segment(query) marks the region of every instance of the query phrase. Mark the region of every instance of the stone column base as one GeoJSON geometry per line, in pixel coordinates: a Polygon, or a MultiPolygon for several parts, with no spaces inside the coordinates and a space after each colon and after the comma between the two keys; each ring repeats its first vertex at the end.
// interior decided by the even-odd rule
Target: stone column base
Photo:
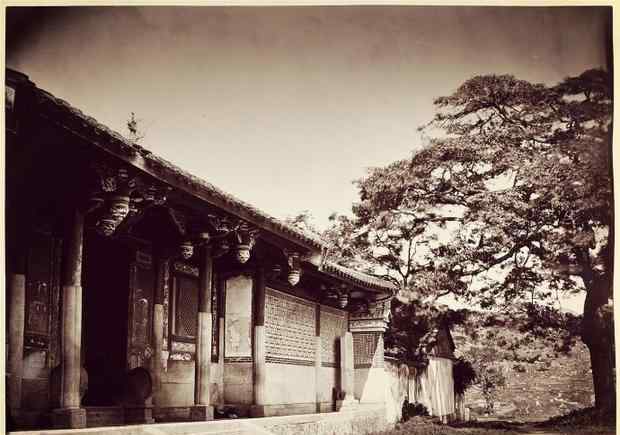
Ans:
{"type": "Polygon", "coordinates": [[[124,422],[131,424],[148,424],[155,423],[153,416],[153,412],[152,406],[124,406],[124,422]]]}
{"type": "Polygon", "coordinates": [[[53,410],[52,415],[52,424],[53,428],[86,428],[86,410],[82,408],[61,408],[53,410]]]}
{"type": "Polygon", "coordinates": [[[214,407],[209,405],[194,405],[190,407],[190,421],[206,421],[214,419],[214,407]]]}

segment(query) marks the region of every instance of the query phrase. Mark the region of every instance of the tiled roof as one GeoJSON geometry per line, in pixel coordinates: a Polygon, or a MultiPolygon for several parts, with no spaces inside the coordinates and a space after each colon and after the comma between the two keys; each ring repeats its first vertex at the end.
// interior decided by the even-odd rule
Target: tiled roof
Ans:
{"type": "Polygon", "coordinates": [[[340,278],[344,278],[349,280],[364,287],[369,287],[377,290],[388,291],[392,294],[395,293],[398,288],[395,284],[389,281],[376,277],[342,266],[330,261],[327,261],[323,264],[322,271],[330,275],[340,278]]]}
{"type": "Polygon", "coordinates": [[[241,200],[206,181],[193,175],[161,157],[134,143],[82,112],[65,101],[40,88],[35,88],[40,106],[57,114],[64,114],[77,118],[79,122],[70,122],[72,129],[78,128],[81,134],[89,138],[96,138],[97,142],[113,151],[120,148],[127,152],[141,155],[147,163],[150,168],[155,168],[159,174],[163,174],[162,181],[169,181],[168,177],[182,181],[185,185],[190,186],[199,191],[205,199],[215,198],[228,205],[231,209],[242,211],[250,215],[257,224],[263,224],[273,231],[284,233],[319,250],[324,247],[324,242],[317,236],[281,221],[246,202],[241,200]]]}
{"type": "MultiPolygon", "coordinates": [[[[178,185],[180,184],[191,193],[190,189],[199,192],[201,198],[226,204],[231,210],[250,216],[256,225],[263,226],[276,233],[282,233],[321,252],[326,246],[319,236],[286,223],[268,214],[224,191],[210,183],[186,171],[143,147],[132,142],[117,132],[100,123],[94,118],[87,115],[67,102],[34,85],[35,99],[41,112],[68,129],[114,154],[122,153],[131,155],[129,162],[144,170],[146,168],[158,174],[163,181],[178,185]],[[143,167],[135,162],[144,162],[143,167]]],[[[392,294],[398,289],[393,283],[344,267],[332,262],[325,262],[321,271],[337,278],[349,280],[363,288],[388,291],[392,294]]],[[[19,80],[27,80],[26,75],[7,69],[7,75],[19,76],[19,80]]]]}

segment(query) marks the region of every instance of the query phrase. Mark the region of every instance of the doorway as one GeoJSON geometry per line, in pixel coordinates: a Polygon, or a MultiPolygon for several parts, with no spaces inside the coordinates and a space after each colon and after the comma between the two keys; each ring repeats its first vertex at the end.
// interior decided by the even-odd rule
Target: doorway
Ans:
{"type": "Polygon", "coordinates": [[[88,374],[88,388],[83,400],[83,406],[111,406],[119,404],[122,395],[123,381],[127,368],[127,339],[130,265],[128,248],[116,240],[102,236],[93,231],[85,233],[84,264],[84,287],[83,346],[84,350],[83,361],[88,374]]]}

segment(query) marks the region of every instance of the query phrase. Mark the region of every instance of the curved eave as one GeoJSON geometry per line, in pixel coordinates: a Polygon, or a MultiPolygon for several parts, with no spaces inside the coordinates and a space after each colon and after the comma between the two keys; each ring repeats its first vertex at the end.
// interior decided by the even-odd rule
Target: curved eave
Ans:
{"type": "Polygon", "coordinates": [[[398,287],[391,282],[375,277],[341,266],[331,262],[325,262],[319,271],[332,277],[353,285],[364,292],[374,293],[378,300],[391,297],[396,294],[398,287]]]}
{"type": "Polygon", "coordinates": [[[184,170],[172,163],[127,139],[71,105],[67,102],[32,84],[37,110],[43,117],[142,171],[172,186],[222,209],[227,212],[248,221],[254,225],[277,235],[319,255],[325,246],[319,237],[302,231],[277,219],[249,204],[227,193],[210,183],[184,170]]]}

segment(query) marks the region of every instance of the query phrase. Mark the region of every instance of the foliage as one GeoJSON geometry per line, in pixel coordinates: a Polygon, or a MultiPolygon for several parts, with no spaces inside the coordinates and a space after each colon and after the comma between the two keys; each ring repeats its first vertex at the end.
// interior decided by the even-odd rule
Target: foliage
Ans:
{"type": "Polygon", "coordinates": [[[482,391],[486,404],[488,413],[493,414],[496,393],[497,389],[505,386],[506,378],[501,369],[496,366],[482,366],[477,375],[477,381],[482,391]]]}
{"type": "Polygon", "coordinates": [[[419,403],[409,403],[408,401],[404,401],[402,409],[402,422],[406,421],[413,417],[420,416],[428,416],[429,414],[428,410],[423,404],[419,403]]]}
{"type": "Polygon", "coordinates": [[[448,425],[438,423],[426,417],[414,417],[405,422],[397,425],[394,429],[370,434],[373,435],[515,435],[524,434],[518,425],[512,425],[485,427],[489,424],[477,424],[476,426],[462,427],[452,427],[448,425]]]}
{"type": "MultiPolygon", "coordinates": [[[[581,335],[594,357],[593,374],[598,405],[605,394],[613,394],[612,368],[609,364],[613,338],[611,298],[609,237],[612,220],[610,153],[612,98],[609,73],[601,70],[589,70],[578,76],[567,78],[557,85],[534,84],[508,75],[481,75],[467,80],[453,94],[435,99],[436,115],[422,130],[432,139],[410,159],[400,160],[385,167],[372,169],[367,176],[357,182],[360,199],[352,208],[354,217],[336,217],[331,231],[339,236],[334,239],[332,251],[342,262],[399,283],[402,300],[415,300],[428,305],[449,294],[485,309],[497,311],[533,310],[534,331],[556,324],[547,312],[531,308],[538,304],[549,304],[563,292],[587,292],[581,335]]],[[[403,338],[402,349],[411,343],[406,333],[420,334],[416,329],[398,321],[393,325],[395,341],[403,338]]],[[[572,342],[566,339],[560,347],[565,348],[572,342]]]]}
{"type": "Polygon", "coordinates": [[[420,367],[426,366],[426,354],[420,352],[419,349],[422,338],[430,332],[435,324],[439,322],[440,313],[431,307],[425,306],[416,301],[405,303],[398,299],[392,300],[392,315],[390,321],[390,328],[385,332],[384,342],[386,353],[410,364],[420,367]]]}
{"type": "Polygon", "coordinates": [[[480,346],[470,348],[467,356],[473,363],[472,365],[476,375],[475,380],[475,384],[479,386],[482,392],[486,405],[486,410],[488,414],[493,414],[496,397],[498,389],[504,387],[506,383],[506,378],[499,362],[498,356],[492,346],[480,346]]]}
{"type": "Polygon", "coordinates": [[[472,385],[473,385],[477,377],[476,372],[472,363],[463,357],[459,357],[454,361],[453,368],[454,390],[456,395],[461,395],[472,385]]]}

